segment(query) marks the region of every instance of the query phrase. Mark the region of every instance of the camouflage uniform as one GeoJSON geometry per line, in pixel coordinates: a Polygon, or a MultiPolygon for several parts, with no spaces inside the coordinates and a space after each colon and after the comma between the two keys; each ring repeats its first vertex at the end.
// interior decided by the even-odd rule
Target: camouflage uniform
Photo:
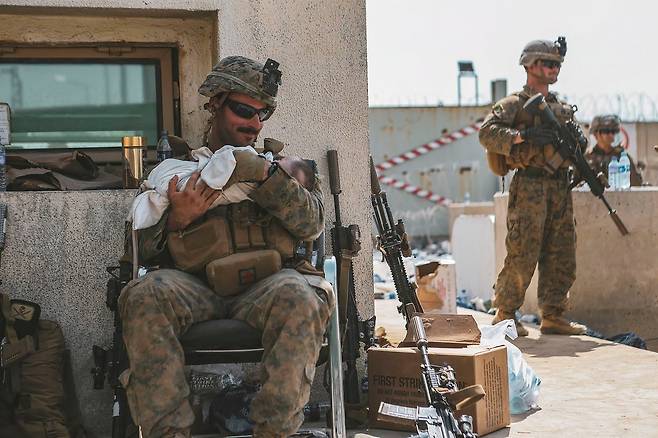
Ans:
{"type": "MultiPolygon", "coordinates": [[[[496,281],[494,306],[512,314],[523,304],[525,293],[538,263],[539,268],[538,301],[543,315],[560,316],[566,308],[568,291],[575,279],[576,266],[575,253],[575,230],[571,197],[566,163],[552,175],[543,170],[547,160],[555,152],[551,144],[541,147],[526,142],[513,146],[513,141],[521,129],[539,125],[539,120],[533,118],[522,111],[523,104],[537,92],[526,86],[523,91],[506,97],[495,104],[490,114],[485,118],[479,133],[480,142],[489,151],[504,155],[510,168],[519,169],[515,174],[509,189],[506,244],[507,254],[503,268],[496,281]]],[[[554,94],[550,93],[545,99],[560,119],[560,107],[566,107],[558,101],[554,94]]]]}
{"type": "MultiPolygon", "coordinates": [[[[607,176],[608,172],[608,166],[613,156],[619,158],[624,150],[623,146],[615,146],[609,151],[605,150],[597,144],[585,157],[596,175],[601,172],[607,176]]],[[[606,128],[611,129],[620,130],[620,121],[617,115],[605,115],[594,117],[590,127],[590,133],[594,134],[600,129],[606,128]]],[[[642,178],[631,156],[628,156],[631,166],[631,186],[638,186],[642,185],[642,178]]]]}
{"type": "MultiPolygon", "coordinates": [[[[334,293],[323,278],[303,275],[292,269],[284,269],[256,283],[240,295],[228,298],[217,295],[202,278],[176,269],[165,269],[172,266],[166,243],[168,212],[154,227],[138,232],[139,259],[147,264],[157,265],[161,268],[129,283],[120,295],[119,306],[130,364],[130,368],[120,376],[126,390],[132,415],[145,437],[185,435],[194,421],[194,416],[187,398],[190,392],[184,374],[184,354],[179,339],[193,323],[210,319],[231,318],[241,320],[261,331],[264,350],[262,365],[262,388],[252,402],[251,417],[255,424],[254,437],[284,437],[294,433],[303,422],[302,408],[308,400],[317,360],[330,313],[335,303],[334,293]]],[[[283,170],[279,168],[249,195],[251,200],[281,223],[299,241],[315,239],[324,230],[324,210],[319,180],[315,181],[314,190],[309,192],[283,170]]],[[[202,86],[201,94],[210,95],[209,88],[202,86]]],[[[241,62],[239,56],[224,59],[241,62]]],[[[204,85],[213,78],[214,69],[204,85]]],[[[272,98],[267,103],[273,106],[272,98]]]]}

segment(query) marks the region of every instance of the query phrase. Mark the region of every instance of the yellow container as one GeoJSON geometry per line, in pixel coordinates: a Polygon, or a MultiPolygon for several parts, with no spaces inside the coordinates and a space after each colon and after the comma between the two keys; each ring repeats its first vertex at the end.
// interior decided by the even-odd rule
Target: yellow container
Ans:
{"type": "Polygon", "coordinates": [[[122,138],[124,174],[123,182],[124,188],[138,188],[144,176],[144,154],[146,143],[146,137],[138,136],[126,136],[122,138]]]}

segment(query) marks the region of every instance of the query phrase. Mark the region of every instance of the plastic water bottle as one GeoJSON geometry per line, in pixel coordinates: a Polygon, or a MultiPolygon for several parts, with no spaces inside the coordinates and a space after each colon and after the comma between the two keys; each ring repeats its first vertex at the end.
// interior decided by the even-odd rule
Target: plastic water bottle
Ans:
{"type": "Polygon", "coordinates": [[[196,371],[192,370],[188,378],[188,383],[191,393],[199,395],[217,393],[221,392],[231,387],[238,387],[242,382],[241,378],[236,377],[229,373],[223,374],[196,371]]]}
{"type": "Polygon", "coordinates": [[[6,191],[7,184],[6,177],[6,171],[5,167],[6,161],[6,151],[5,146],[0,143],[0,191],[6,191]]]}
{"type": "Polygon", "coordinates": [[[619,165],[616,157],[612,157],[612,158],[608,166],[608,182],[611,190],[618,190],[619,186],[618,177],[619,169],[619,165]]]}
{"type": "Polygon", "coordinates": [[[168,134],[167,130],[163,130],[157,144],[156,152],[157,162],[161,162],[165,160],[173,157],[173,151],[169,143],[168,138],[168,134]]]}
{"type": "Polygon", "coordinates": [[[621,154],[619,161],[618,177],[619,185],[619,190],[629,190],[631,185],[630,170],[630,160],[626,151],[624,150],[621,154]]]}

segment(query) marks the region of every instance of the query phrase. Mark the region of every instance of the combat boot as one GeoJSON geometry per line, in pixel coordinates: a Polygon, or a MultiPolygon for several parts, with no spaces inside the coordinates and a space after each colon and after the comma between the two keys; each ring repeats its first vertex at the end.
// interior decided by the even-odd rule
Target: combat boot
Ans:
{"type": "Polygon", "coordinates": [[[542,334],[574,335],[581,335],[586,334],[587,328],[585,325],[570,321],[562,316],[544,315],[541,322],[540,329],[542,334]]]}
{"type": "Polygon", "coordinates": [[[508,311],[498,308],[494,317],[492,321],[492,326],[504,320],[509,319],[514,320],[517,332],[517,335],[521,337],[528,336],[528,332],[526,328],[517,320],[515,316],[515,312],[508,311]]]}

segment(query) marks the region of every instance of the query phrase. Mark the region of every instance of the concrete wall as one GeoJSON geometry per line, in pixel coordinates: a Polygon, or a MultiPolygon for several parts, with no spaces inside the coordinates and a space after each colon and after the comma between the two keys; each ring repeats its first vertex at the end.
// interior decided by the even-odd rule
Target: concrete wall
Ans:
{"type": "MultiPolygon", "coordinates": [[[[496,178],[488,169],[484,150],[478,141],[477,132],[388,170],[382,174],[407,182],[412,185],[425,188],[421,179],[421,172],[425,172],[431,184],[431,191],[457,202],[463,202],[465,191],[470,191],[470,202],[490,201],[498,186],[496,178]],[[473,170],[460,176],[459,168],[469,165],[473,170]]],[[[369,109],[370,147],[376,164],[439,138],[443,135],[465,127],[484,117],[489,106],[465,107],[373,107],[369,109]]],[[[449,216],[447,208],[391,187],[383,186],[395,217],[403,219],[409,235],[414,237],[445,236],[449,235],[449,216]]]]}
{"type": "Polygon", "coordinates": [[[216,55],[215,43],[216,27],[214,13],[161,16],[143,15],[134,12],[128,15],[124,12],[112,13],[106,10],[107,16],[89,15],[81,15],[81,10],[55,9],[19,9],[1,7],[0,18],[3,24],[0,28],[0,45],[25,44],[39,46],[50,45],[67,46],[103,42],[125,42],[137,44],[173,44],[178,48],[179,60],[179,84],[181,96],[181,125],[183,136],[193,145],[200,144],[207,115],[202,106],[207,99],[197,93],[198,87],[210,68],[216,55]],[[64,19],[67,23],[66,27],[62,25],[64,19]]]}
{"type": "MultiPolygon", "coordinates": [[[[0,43],[68,44],[116,41],[174,43],[179,47],[181,79],[183,134],[192,144],[198,143],[206,116],[196,89],[214,61],[223,56],[240,54],[264,61],[270,57],[280,62],[283,78],[277,111],[263,131],[264,136],[279,138],[288,144],[286,152],[317,160],[322,174],[326,174],[326,150],[339,150],[343,193],[341,197],[344,224],[357,223],[366,234],[372,225],[369,199],[368,134],[365,4],[364,0],[346,0],[339,3],[316,1],[207,1],[193,2],[163,1],[137,2],[125,0],[109,2],[84,0],[54,1],[0,1],[0,43]]],[[[98,435],[108,431],[110,407],[108,394],[90,391],[91,343],[110,340],[111,320],[104,304],[105,266],[114,263],[121,250],[122,225],[130,195],[123,191],[109,192],[39,193],[4,193],[0,200],[9,202],[10,218],[8,245],[2,256],[2,283],[17,296],[38,301],[44,306],[44,318],[58,319],[62,325],[73,354],[76,382],[87,425],[98,435]]],[[[371,240],[364,238],[362,252],[354,264],[360,314],[366,319],[373,314],[371,240]]],[[[332,224],[334,211],[326,178],[324,182],[328,229],[332,224]]]]}
{"type": "Polygon", "coordinates": [[[123,224],[133,195],[132,191],[117,190],[85,192],[18,192],[0,193],[0,202],[8,204],[6,247],[1,255],[1,271],[2,289],[13,297],[35,301],[42,306],[42,318],[55,320],[62,326],[68,347],[71,351],[73,372],[85,426],[98,435],[108,431],[110,426],[111,393],[107,385],[104,391],[93,391],[90,371],[93,366],[91,348],[94,343],[106,347],[111,343],[113,326],[111,314],[105,305],[105,290],[108,277],[104,267],[115,265],[122,251],[123,224]]]}
{"type": "MultiPolygon", "coordinates": [[[[607,336],[632,331],[646,339],[649,349],[658,352],[658,327],[655,322],[658,311],[658,298],[656,280],[656,262],[658,258],[658,223],[655,216],[658,206],[658,188],[634,188],[629,192],[606,192],[605,197],[616,210],[630,232],[628,236],[621,236],[609,217],[603,203],[587,192],[573,192],[574,213],[576,221],[577,239],[577,278],[570,292],[570,309],[567,316],[584,323],[607,336]]],[[[495,195],[496,229],[496,272],[500,272],[506,253],[504,242],[506,234],[506,220],[508,193],[495,195]]],[[[537,312],[536,287],[536,272],[521,310],[525,312],[537,312]]]]}

